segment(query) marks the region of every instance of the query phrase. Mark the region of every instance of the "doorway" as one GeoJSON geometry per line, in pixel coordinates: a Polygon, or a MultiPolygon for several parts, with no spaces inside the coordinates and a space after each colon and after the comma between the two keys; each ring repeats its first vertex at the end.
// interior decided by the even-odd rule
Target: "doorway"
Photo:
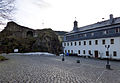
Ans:
{"type": "Polygon", "coordinates": [[[95,58],[98,58],[98,51],[96,49],[94,52],[95,58]]]}

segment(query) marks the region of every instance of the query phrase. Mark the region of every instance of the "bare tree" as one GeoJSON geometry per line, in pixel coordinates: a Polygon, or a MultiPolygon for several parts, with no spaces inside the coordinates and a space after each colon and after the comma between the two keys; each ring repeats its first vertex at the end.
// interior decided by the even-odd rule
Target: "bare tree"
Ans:
{"type": "Polygon", "coordinates": [[[11,14],[13,11],[15,6],[14,5],[15,0],[0,0],[0,25],[4,25],[4,22],[2,21],[7,20],[13,20],[11,18],[11,14]]]}

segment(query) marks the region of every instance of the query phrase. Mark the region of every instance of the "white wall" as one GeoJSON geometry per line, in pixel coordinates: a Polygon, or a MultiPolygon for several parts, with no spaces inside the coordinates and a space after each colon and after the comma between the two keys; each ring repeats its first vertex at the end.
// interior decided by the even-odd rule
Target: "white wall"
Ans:
{"type": "Polygon", "coordinates": [[[79,41],[71,41],[71,42],[77,42],[77,44],[75,47],[74,43],[73,43],[72,47],[70,42],[69,43],[68,41],[69,45],[68,47],[67,45],[67,41],[66,43],[65,41],[66,45],[67,46],[64,46],[64,42],[63,41],[63,46],[66,47],[64,49],[64,53],[66,49],[68,53],[68,50],[70,50],[70,54],[72,49],[74,54],[75,53],[76,53],[80,56],[88,56],[89,55],[88,50],[91,50],[91,52],[93,55],[94,57],[94,51],[97,50],[99,51],[99,53],[98,57],[106,58],[107,57],[106,54],[107,48],[105,48],[105,45],[109,45],[110,45],[109,52],[109,53],[111,57],[112,58],[116,59],[120,59],[120,37],[112,37],[110,38],[105,38],[95,39],[83,40],[79,40],[81,41],[81,45],[79,45],[79,41]],[[117,52],[117,56],[113,56],[113,51],[116,51],[117,52]],[[106,43],[104,46],[102,43],[102,41],[103,39],[105,39],[106,43]],[[114,44],[112,44],[110,43],[110,39],[114,39],[114,44]],[[98,40],[98,45],[95,45],[95,40],[98,40]],[[83,45],[83,41],[86,41],[86,45],[83,45]],[[86,52],[86,54],[83,54],[83,50],[87,51],[86,52]],[[89,41],[91,41],[92,45],[89,45],[89,41]],[[78,54],[78,50],[80,50],[80,54],[78,54]]]}

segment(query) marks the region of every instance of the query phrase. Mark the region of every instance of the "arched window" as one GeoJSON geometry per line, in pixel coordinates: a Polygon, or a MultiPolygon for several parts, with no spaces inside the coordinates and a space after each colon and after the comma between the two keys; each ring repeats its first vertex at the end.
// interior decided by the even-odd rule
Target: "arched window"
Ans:
{"type": "Polygon", "coordinates": [[[27,36],[32,37],[33,37],[33,32],[32,31],[28,31],[27,34],[27,36]]]}

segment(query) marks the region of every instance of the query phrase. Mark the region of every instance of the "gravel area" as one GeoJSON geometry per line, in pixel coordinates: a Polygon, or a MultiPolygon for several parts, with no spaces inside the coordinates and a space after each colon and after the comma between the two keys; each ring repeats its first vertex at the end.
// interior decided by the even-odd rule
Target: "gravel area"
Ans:
{"type": "Polygon", "coordinates": [[[119,61],[110,61],[110,64],[112,69],[110,70],[108,70],[105,68],[106,62],[105,60],[91,59],[87,58],[75,57],[71,57],[67,56],[65,57],[65,61],[62,61],[62,56],[53,56],[43,55],[39,56],[35,55],[28,56],[30,55],[24,56],[18,55],[9,55],[11,56],[6,55],[7,59],[8,58],[10,59],[2,62],[0,62],[0,83],[120,83],[120,66],[119,61]],[[80,63],[75,62],[80,59],[80,63]]]}

